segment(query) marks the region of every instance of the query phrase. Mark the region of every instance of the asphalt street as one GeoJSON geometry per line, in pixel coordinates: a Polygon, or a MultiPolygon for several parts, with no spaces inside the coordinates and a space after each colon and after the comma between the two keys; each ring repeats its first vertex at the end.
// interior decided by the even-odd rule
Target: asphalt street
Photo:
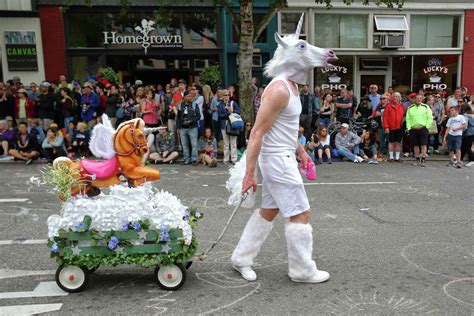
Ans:
{"type": "MultiPolygon", "coordinates": [[[[30,176],[39,176],[40,164],[0,163],[1,190],[0,196],[0,315],[15,312],[47,312],[52,315],[129,314],[143,315],[164,314],[220,314],[305,315],[309,314],[374,315],[422,314],[445,315],[474,315],[474,168],[448,169],[445,161],[429,161],[426,168],[415,167],[407,162],[372,165],[341,162],[317,167],[318,179],[307,183],[306,188],[313,212],[312,223],[314,230],[314,257],[319,268],[330,272],[332,278],[326,283],[313,285],[292,283],[287,275],[286,245],[283,228],[284,218],[278,218],[275,227],[257,259],[256,270],[258,277],[256,282],[248,283],[232,270],[229,259],[252,209],[241,209],[221,242],[204,262],[195,262],[187,274],[187,283],[177,292],[164,292],[152,280],[153,270],[133,266],[101,267],[91,277],[89,285],[83,292],[66,295],[54,287],[55,260],[49,257],[49,250],[46,245],[48,216],[59,213],[61,203],[44,188],[29,186],[27,182],[30,176]]],[[[163,179],[153,184],[158,188],[166,190],[180,197],[185,205],[195,205],[206,215],[196,230],[201,249],[205,249],[220,233],[233,209],[226,204],[228,194],[224,186],[229,170],[221,164],[216,169],[176,165],[160,166],[163,179]]]]}

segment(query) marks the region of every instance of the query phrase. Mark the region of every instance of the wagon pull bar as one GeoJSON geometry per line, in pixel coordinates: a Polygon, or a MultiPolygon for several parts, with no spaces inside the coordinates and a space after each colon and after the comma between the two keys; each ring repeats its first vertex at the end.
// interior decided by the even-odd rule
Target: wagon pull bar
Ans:
{"type": "Polygon", "coordinates": [[[241,197],[240,201],[235,208],[229,218],[221,233],[217,239],[213,242],[207,250],[200,254],[196,256],[196,259],[200,261],[204,261],[208,254],[220,241],[224,235],[238,210],[249,194],[246,192],[241,195],[241,197]]]}

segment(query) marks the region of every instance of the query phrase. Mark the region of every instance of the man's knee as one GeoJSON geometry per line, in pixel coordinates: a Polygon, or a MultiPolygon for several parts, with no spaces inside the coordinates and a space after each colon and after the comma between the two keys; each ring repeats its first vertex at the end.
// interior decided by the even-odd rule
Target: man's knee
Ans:
{"type": "Polygon", "coordinates": [[[309,209],[304,212],[290,217],[290,221],[294,223],[298,223],[307,224],[309,221],[311,216],[311,212],[309,209]]]}
{"type": "Polygon", "coordinates": [[[262,208],[261,207],[260,212],[261,217],[268,221],[273,221],[278,214],[279,213],[279,209],[270,209],[262,208]]]}

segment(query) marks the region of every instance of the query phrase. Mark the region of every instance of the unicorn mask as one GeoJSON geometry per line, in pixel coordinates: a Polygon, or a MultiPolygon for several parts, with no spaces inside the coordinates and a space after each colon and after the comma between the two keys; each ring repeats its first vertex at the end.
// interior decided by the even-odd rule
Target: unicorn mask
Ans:
{"type": "Polygon", "coordinates": [[[308,42],[299,38],[304,19],[304,12],[300,19],[295,33],[283,37],[279,34],[275,32],[275,39],[278,45],[273,58],[266,64],[264,74],[268,77],[282,76],[299,84],[306,84],[308,71],[316,67],[325,67],[330,68],[335,67],[330,63],[338,60],[337,56],[332,50],[319,48],[309,44],[308,42]]]}

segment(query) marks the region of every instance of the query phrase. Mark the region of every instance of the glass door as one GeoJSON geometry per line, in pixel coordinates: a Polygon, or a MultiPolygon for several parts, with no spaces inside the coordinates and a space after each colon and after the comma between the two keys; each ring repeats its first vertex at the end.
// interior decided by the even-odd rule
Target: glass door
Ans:
{"type": "Polygon", "coordinates": [[[361,74],[360,77],[360,97],[362,97],[369,94],[369,89],[370,85],[375,84],[378,86],[378,93],[381,94],[386,91],[385,83],[386,81],[386,75],[384,74],[361,74]]]}

